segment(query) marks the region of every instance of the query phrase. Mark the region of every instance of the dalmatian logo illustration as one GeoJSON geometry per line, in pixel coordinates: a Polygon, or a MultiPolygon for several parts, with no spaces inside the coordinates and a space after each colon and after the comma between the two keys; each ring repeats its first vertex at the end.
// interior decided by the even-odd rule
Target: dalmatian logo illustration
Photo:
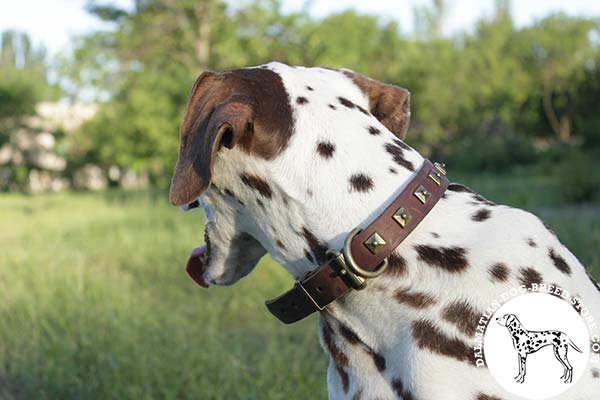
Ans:
{"type": "Polygon", "coordinates": [[[573,368],[568,359],[568,353],[569,347],[582,354],[582,350],[576,346],[566,333],[557,330],[535,331],[525,329],[515,314],[506,314],[495,319],[498,324],[507,328],[511,337],[514,348],[518,353],[519,371],[518,375],[514,378],[516,382],[523,383],[526,375],[526,363],[528,355],[534,353],[547,346],[552,346],[554,355],[564,368],[564,372],[561,378],[565,383],[572,383],[573,368]]]}

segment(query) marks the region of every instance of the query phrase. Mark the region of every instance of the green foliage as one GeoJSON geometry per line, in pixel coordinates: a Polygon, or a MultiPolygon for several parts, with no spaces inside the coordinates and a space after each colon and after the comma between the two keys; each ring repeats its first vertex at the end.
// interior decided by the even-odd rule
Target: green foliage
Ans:
{"type": "Polygon", "coordinates": [[[515,135],[508,136],[472,134],[466,135],[464,139],[458,140],[454,143],[454,149],[450,151],[451,155],[448,159],[449,164],[454,168],[465,171],[472,171],[505,172],[520,166],[524,166],[532,164],[538,161],[538,156],[529,137],[515,135]]]}
{"type": "Polygon", "coordinates": [[[382,80],[406,87],[412,92],[412,124],[408,140],[424,152],[455,160],[462,169],[503,169],[536,161],[537,139],[552,142],[552,136],[564,142],[581,137],[596,144],[599,121],[594,99],[600,94],[598,53],[598,44],[591,41],[591,32],[598,32],[598,23],[590,19],[552,15],[530,27],[518,29],[512,24],[509,1],[497,1],[495,15],[478,23],[473,33],[446,38],[441,35],[446,7],[444,1],[437,1],[432,8],[417,9],[418,29],[414,38],[402,37],[396,24],[381,17],[358,14],[349,10],[320,19],[313,19],[305,8],[298,12],[284,14],[279,0],[259,0],[228,6],[218,0],[148,0],[139,2],[131,13],[112,6],[91,4],[90,11],[100,18],[115,23],[115,32],[97,32],[82,38],[75,54],[73,81],[83,87],[100,87],[109,100],[94,120],[84,127],[85,135],[76,146],[87,161],[153,170],[159,174],[172,166],[176,152],[178,125],[189,88],[195,77],[204,69],[219,70],[263,63],[274,60],[295,64],[347,67],[382,80]]]}
{"type": "Polygon", "coordinates": [[[597,52],[595,59],[588,66],[584,68],[584,76],[578,83],[577,95],[573,97],[574,103],[574,107],[577,111],[574,115],[573,124],[574,128],[574,132],[581,136],[584,147],[600,148],[600,108],[597,101],[600,90],[600,52],[597,52]]]}
{"type": "Polygon", "coordinates": [[[4,31],[0,37],[0,120],[8,118],[17,118],[34,113],[36,102],[54,97],[57,93],[56,88],[49,85],[46,78],[45,51],[40,48],[34,48],[31,44],[29,38],[26,34],[12,31],[4,31]]]}
{"type": "Polygon", "coordinates": [[[516,46],[519,50],[519,57],[530,76],[535,77],[530,86],[532,92],[538,96],[538,102],[533,104],[541,104],[545,121],[561,142],[569,142],[573,133],[573,120],[577,112],[576,103],[576,98],[581,96],[581,85],[586,76],[586,71],[594,70],[598,71],[599,66],[594,64],[599,52],[598,44],[591,39],[594,32],[598,34],[599,23],[591,19],[572,18],[562,14],[550,15],[532,27],[524,29],[519,33],[519,42],[516,46]]]}
{"type": "MultiPolygon", "coordinates": [[[[74,53],[59,60],[62,88],[73,101],[96,101],[101,107],[96,117],[80,129],[80,134],[65,138],[70,170],[86,163],[148,171],[155,182],[166,183],[177,153],[178,129],[189,90],[196,77],[206,69],[221,70],[265,63],[274,60],[295,64],[350,68],[372,77],[408,88],[412,94],[412,121],[407,141],[425,155],[449,160],[464,170],[504,170],[539,161],[567,144],[585,151],[600,147],[600,114],[596,100],[600,97],[600,20],[555,14],[519,29],[510,16],[510,0],[497,0],[494,14],[478,22],[472,32],[449,36],[442,35],[447,6],[443,0],[416,9],[416,32],[403,36],[398,25],[384,16],[362,15],[349,9],[317,20],[309,14],[310,2],[298,11],[284,13],[281,0],[252,0],[234,3],[221,0],[137,0],[131,10],[110,3],[91,1],[87,9],[96,17],[113,25],[113,29],[89,33],[76,39],[74,53]]],[[[35,103],[47,93],[43,52],[33,49],[26,37],[5,33],[1,52],[0,116],[31,113],[35,103]]],[[[0,142],[8,135],[0,128],[0,142]]]]}
{"type": "Polygon", "coordinates": [[[39,98],[36,86],[33,85],[27,74],[15,72],[17,73],[7,73],[0,82],[0,118],[17,117],[34,113],[36,104],[39,98]]]}
{"type": "Polygon", "coordinates": [[[578,151],[570,150],[568,154],[557,167],[557,178],[561,185],[561,189],[568,200],[575,202],[588,202],[600,198],[600,176],[594,172],[597,167],[597,162],[599,154],[589,154],[578,151]]]}

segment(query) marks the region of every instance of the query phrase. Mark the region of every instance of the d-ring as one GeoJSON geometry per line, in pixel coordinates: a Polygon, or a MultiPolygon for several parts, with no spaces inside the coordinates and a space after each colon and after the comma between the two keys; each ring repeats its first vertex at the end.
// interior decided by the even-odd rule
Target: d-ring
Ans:
{"type": "Polygon", "coordinates": [[[372,271],[368,271],[361,268],[355,261],[352,255],[350,247],[353,239],[361,230],[360,228],[355,228],[349,233],[347,237],[342,251],[346,262],[346,265],[350,272],[363,278],[375,278],[382,274],[388,266],[388,262],[387,257],[378,265],[376,269],[372,271]]]}

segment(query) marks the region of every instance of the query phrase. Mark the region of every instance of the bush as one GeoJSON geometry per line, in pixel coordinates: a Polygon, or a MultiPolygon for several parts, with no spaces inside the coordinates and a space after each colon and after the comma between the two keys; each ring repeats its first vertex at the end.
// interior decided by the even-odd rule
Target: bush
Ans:
{"type": "Polygon", "coordinates": [[[600,197],[600,176],[596,172],[596,166],[594,161],[600,154],[589,153],[585,153],[580,150],[573,149],[569,153],[560,163],[556,169],[556,175],[565,196],[567,200],[576,202],[591,201],[600,197]]]}
{"type": "Polygon", "coordinates": [[[473,171],[505,172],[516,166],[528,165],[536,162],[537,158],[536,152],[532,145],[531,141],[527,138],[515,135],[504,137],[497,136],[493,137],[482,135],[466,135],[464,139],[460,139],[453,145],[452,153],[448,158],[449,164],[462,171],[475,172],[473,171]]]}

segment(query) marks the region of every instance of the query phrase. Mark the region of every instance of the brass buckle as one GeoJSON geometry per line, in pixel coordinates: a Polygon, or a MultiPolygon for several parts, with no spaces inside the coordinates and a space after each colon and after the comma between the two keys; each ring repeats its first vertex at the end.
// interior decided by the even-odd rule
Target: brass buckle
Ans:
{"type": "Polygon", "coordinates": [[[340,273],[344,277],[348,278],[355,290],[361,290],[365,288],[367,283],[365,279],[370,279],[375,278],[382,274],[388,266],[388,261],[386,257],[375,270],[371,271],[364,270],[355,262],[350,249],[353,238],[361,231],[360,228],[356,228],[350,232],[345,241],[342,253],[337,252],[330,249],[327,254],[334,257],[337,261],[341,268],[340,273]]]}

